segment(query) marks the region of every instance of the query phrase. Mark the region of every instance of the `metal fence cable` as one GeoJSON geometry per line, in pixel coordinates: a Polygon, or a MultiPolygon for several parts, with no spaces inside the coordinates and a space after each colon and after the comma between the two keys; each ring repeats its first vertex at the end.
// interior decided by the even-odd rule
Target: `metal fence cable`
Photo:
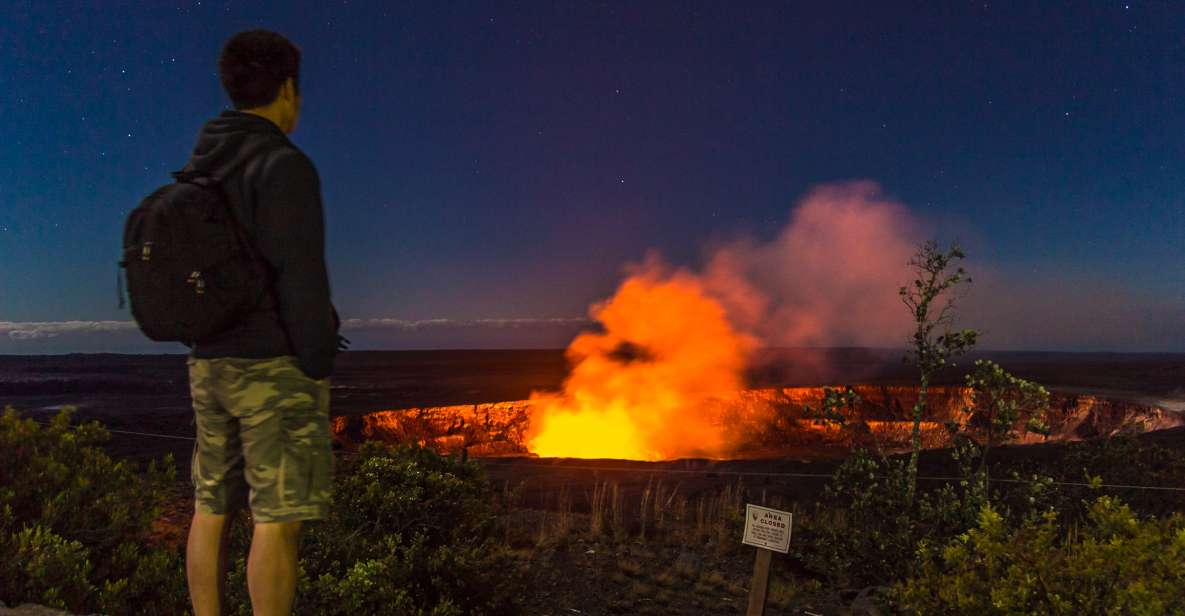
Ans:
{"type": "MultiPolygon", "coordinates": [[[[682,474],[730,475],[741,476],[804,478],[820,478],[829,479],[834,475],[819,473],[796,473],[702,469],[642,469],[626,467],[607,467],[568,465],[562,465],[562,469],[620,472],[682,474]]],[[[1097,486],[1114,489],[1138,489],[1185,492],[1185,487],[1165,486],[1149,486],[1114,484],[1097,484],[1097,486]]],[[[917,476],[919,480],[952,482],[965,480],[961,477],[917,476]]],[[[1032,484],[1039,481],[1016,479],[1002,479],[990,478],[988,482],[1032,484]]],[[[1091,487],[1092,483],[1052,481],[1052,485],[1086,487],[1091,487]]]]}
{"type": "MultiPolygon", "coordinates": [[[[582,465],[562,465],[563,470],[585,470],[589,471],[676,474],[720,475],[741,476],[830,479],[832,474],[727,470],[721,469],[645,469],[626,467],[606,467],[582,465]]],[[[1075,482],[1053,481],[1051,485],[1078,487],[1097,487],[1101,488],[1185,492],[1185,487],[1114,484],[1092,484],[1084,482],[1075,482]]],[[[120,430],[104,428],[110,433],[193,441],[194,437],[120,430]]],[[[918,480],[952,482],[965,480],[962,477],[917,476],[918,480]]],[[[1032,484],[1039,482],[1034,480],[990,478],[989,482],[999,483],[1032,484]]],[[[482,464],[486,466],[508,466],[511,464],[487,461],[482,464]]],[[[353,452],[339,450],[338,455],[353,456],[353,452]]],[[[48,426],[49,423],[32,419],[35,423],[48,426]]]]}
{"type": "MultiPolygon", "coordinates": [[[[132,435],[172,439],[194,441],[195,437],[154,433],[139,432],[122,430],[107,428],[104,426],[104,431],[111,433],[132,435]]],[[[34,419],[29,419],[33,422],[45,426],[52,426],[50,423],[34,419]]]]}

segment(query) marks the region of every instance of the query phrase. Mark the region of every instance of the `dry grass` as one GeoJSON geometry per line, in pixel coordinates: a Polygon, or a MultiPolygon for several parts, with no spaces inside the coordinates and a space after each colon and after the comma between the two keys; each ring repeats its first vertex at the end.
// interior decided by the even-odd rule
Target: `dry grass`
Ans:
{"type": "MultiPolygon", "coordinates": [[[[787,503],[779,496],[768,496],[763,488],[750,489],[740,480],[726,485],[717,492],[690,497],[682,492],[681,485],[651,479],[640,492],[636,492],[627,500],[625,492],[617,481],[599,481],[580,499],[566,486],[545,497],[530,530],[535,546],[553,545],[572,538],[621,543],[632,541],[647,545],[680,547],[701,555],[707,547],[719,555],[738,548],[746,502],[750,502],[778,508],[796,508],[796,503],[787,503]]],[[[508,499],[514,498],[514,491],[503,489],[508,499]]],[[[508,542],[514,533],[507,529],[508,542]]]]}
{"type": "Polygon", "coordinates": [[[686,580],[695,580],[699,575],[701,568],[699,562],[688,559],[677,559],[672,568],[674,574],[686,580]]]}
{"type": "Polygon", "coordinates": [[[699,579],[697,586],[701,585],[705,588],[710,589],[714,589],[724,587],[727,583],[727,582],[722,574],[716,571],[710,571],[702,574],[699,579]]]}
{"type": "Polygon", "coordinates": [[[776,577],[771,579],[767,599],[768,605],[780,609],[785,609],[799,602],[805,598],[815,597],[820,591],[821,586],[819,582],[798,580],[791,578],[776,577]]]}
{"type": "Polygon", "coordinates": [[[672,488],[661,480],[655,481],[652,475],[641,495],[639,507],[638,522],[639,528],[638,535],[640,539],[646,540],[648,530],[653,534],[662,533],[668,530],[671,525],[680,526],[686,519],[688,506],[686,498],[680,495],[678,483],[672,488]]]}
{"type": "Polygon", "coordinates": [[[554,496],[549,507],[537,524],[537,532],[535,540],[536,546],[554,545],[567,539],[573,530],[575,517],[573,510],[573,501],[570,489],[565,485],[554,496]]]}
{"type": "Polygon", "coordinates": [[[620,571],[631,576],[639,576],[642,572],[642,564],[637,560],[630,558],[622,558],[617,561],[617,566],[620,571]]]}
{"type": "Polygon", "coordinates": [[[678,585],[679,581],[671,571],[667,570],[664,570],[653,577],[654,583],[662,587],[670,588],[678,585]]]}
{"type": "MultiPolygon", "coordinates": [[[[587,493],[560,487],[535,502],[543,508],[528,510],[519,506],[507,515],[518,530],[506,534],[517,539],[522,563],[562,563],[562,571],[547,588],[563,588],[578,576],[584,580],[579,585],[597,587],[595,602],[574,607],[584,610],[598,604],[602,613],[684,615],[735,613],[743,607],[752,567],[752,549],[740,544],[745,503],[758,503],[794,511],[798,505],[766,492],[759,483],[750,485],[738,480],[711,491],[690,495],[681,483],[653,479],[628,491],[613,479],[597,481],[587,493]]],[[[770,583],[770,609],[786,609],[801,602],[803,591],[782,572],[770,583]]],[[[505,485],[500,492],[510,500],[516,493],[505,485]]]]}
{"type": "Polygon", "coordinates": [[[620,486],[617,482],[596,482],[590,499],[589,530],[592,537],[597,538],[609,534],[618,539],[625,537],[623,502],[620,486]]]}
{"type": "Polygon", "coordinates": [[[629,593],[631,597],[636,598],[650,597],[654,591],[653,587],[644,583],[639,581],[635,581],[630,586],[629,593]]]}

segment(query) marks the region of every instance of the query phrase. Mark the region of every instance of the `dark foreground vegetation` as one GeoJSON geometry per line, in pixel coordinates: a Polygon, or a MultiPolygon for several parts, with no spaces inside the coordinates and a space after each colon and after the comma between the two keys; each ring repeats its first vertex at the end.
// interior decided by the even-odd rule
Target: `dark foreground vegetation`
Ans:
{"type": "MultiPolygon", "coordinates": [[[[839,466],[819,496],[808,501],[765,497],[766,504],[796,511],[790,555],[776,557],[769,613],[1078,614],[1185,614],[1185,500],[1181,491],[1108,487],[1116,484],[1185,487],[1185,454],[1125,435],[1100,441],[1011,450],[993,458],[989,488],[982,485],[981,451],[972,441],[944,453],[954,481],[920,483],[916,499],[908,500],[909,459],[859,451],[839,466]]],[[[736,614],[743,609],[754,551],[739,544],[744,503],[763,501],[764,488],[724,480],[717,493],[686,497],[677,482],[655,479],[639,494],[626,495],[615,482],[597,482],[591,490],[561,488],[545,506],[525,507],[514,485],[493,486],[476,462],[416,448],[371,444],[338,459],[335,505],[328,521],[309,525],[302,542],[301,579],[296,611],[301,614],[736,614]]],[[[100,447],[108,435],[99,423],[71,424],[68,411],[43,426],[7,409],[0,423],[0,599],[9,605],[31,602],[86,613],[183,614],[188,610],[181,540],[189,505],[171,459],[146,467],[108,457],[100,447]]],[[[234,533],[235,560],[230,577],[232,613],[248,614],[244,560],[248,520],[239,520],[234,533]]]]}
{"type": "MultiPolygon", "coordinates": [[[[176,503],[179,487],[171,459],[144,470],[110,458],[98,446],[109,436],[97,421],[73,427],[65,410],[48,426],[22,419],[10,408],[0,420],[0,555],[0,600],[10,604],[33,602],[77,612],[175,614],[188,612],[181,534],[159,526],[170,522],[163,514],[176,503]]],[[[374,444],[338,461],[335,505],[328,520],[310,525],[303,538],[297,614],[430,614],[434,616],[515,613],[519,588],[508,550],[498,541],[496,499],[476,464],[415,448],[391,449],[374,444]]],[[[249,614],[244,557],[249,539],[248,520],[239,520],[232,532],[232,550],[238,557],[230,571],[232,613],[249,614]]]]}

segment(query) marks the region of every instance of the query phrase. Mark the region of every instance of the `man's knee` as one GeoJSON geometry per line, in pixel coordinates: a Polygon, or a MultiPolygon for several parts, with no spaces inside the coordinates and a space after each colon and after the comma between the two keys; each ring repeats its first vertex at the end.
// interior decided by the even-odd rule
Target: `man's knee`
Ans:
{"type": "Polygon", "coordinates": [[[207,531],[219,532],[226,526],[228,519],[228,515],[224,514],[213,514],[200,511],[196,511],[193,516],[191,524],[191,528],[207,531]]]}
{"type": "Polygon", "coordinates": [[[257,537],[265,537],[271,539],[277,539],[287,541],[295,541],[299,535],[301,525],[301,521],[298,520],[294,521],[268,522],[258,522],[254,524],[254,535],[257,537]]]}

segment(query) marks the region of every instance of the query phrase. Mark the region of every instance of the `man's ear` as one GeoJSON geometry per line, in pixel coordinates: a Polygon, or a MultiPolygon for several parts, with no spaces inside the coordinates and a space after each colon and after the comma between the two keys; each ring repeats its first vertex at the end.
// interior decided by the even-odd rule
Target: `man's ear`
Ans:
{"type": "Polygon", "coordinates": [[[277,93],[276,100],[278,102],[286,100],[290,100],[295,98],[294,85],[291,78],[289,78],[280,84],[280,88],[277,93]]]}

